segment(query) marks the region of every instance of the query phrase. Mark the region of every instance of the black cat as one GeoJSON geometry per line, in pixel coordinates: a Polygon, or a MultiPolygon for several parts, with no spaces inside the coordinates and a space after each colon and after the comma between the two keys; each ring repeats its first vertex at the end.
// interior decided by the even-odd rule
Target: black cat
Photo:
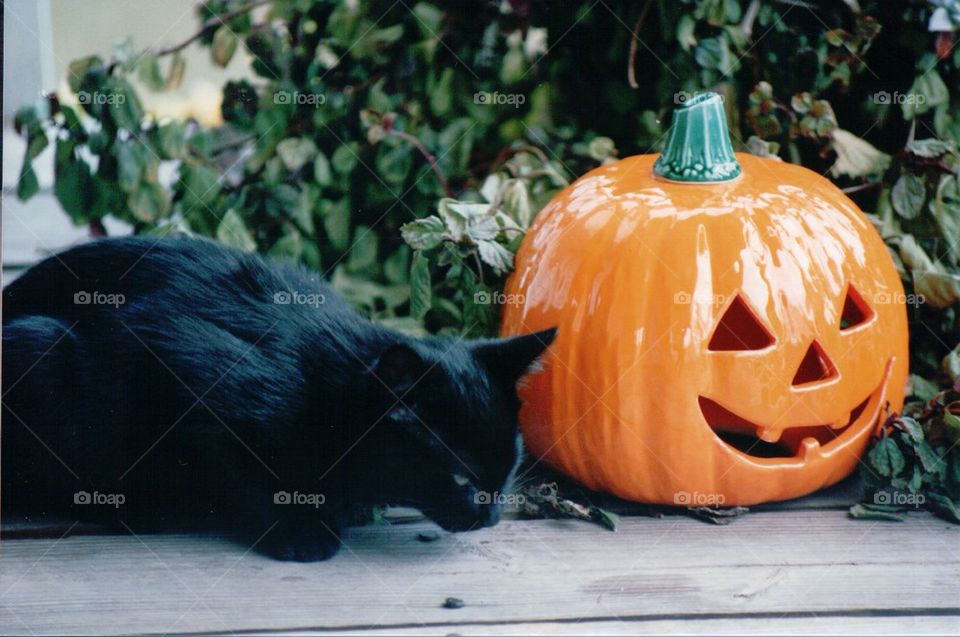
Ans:
{"type": "Polygon", "coordinates": [[[411,338],[379,326],[356,313],[315,273],[293,265],[271,262],[200,239],[122,238],[92,242],[50,258],[33,267],[3,291],[3,354],[2,501],[5,513],[68,515],[75,519],[142,525],[152,529],[213,528],[243,536],[261,551],[281,559],[312,560],[329,558],[338,550],[340,529],[357,507],[391,502],[417,507],[445,529],[459,531],[496,524],[502,510],[495,495],[508,489],[520,455],[515,384],[553,339],[554,330],[503,340],[464,341],[450,338],[411,338]]]}

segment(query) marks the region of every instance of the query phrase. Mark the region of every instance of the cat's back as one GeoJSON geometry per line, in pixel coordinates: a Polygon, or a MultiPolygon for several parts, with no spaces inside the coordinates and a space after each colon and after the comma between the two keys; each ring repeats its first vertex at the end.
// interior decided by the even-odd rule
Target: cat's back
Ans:
{"type": "Polygon", "coordinates": [[[271,313],[271,305],[282,305],[292,292],[328,299],[333,297],[321,276],[293,264],[266,261],[259,256],[245,253],[206,239],[190,237],[122,237],[90,242],[50,257],[33,267],[4,289],[4,321],[31,313],[66,317],[95,314],[101,306],[122,305],[129,311],[157,311],[172,304],[184,312],[202,313],[206,310],[271,313]]]}

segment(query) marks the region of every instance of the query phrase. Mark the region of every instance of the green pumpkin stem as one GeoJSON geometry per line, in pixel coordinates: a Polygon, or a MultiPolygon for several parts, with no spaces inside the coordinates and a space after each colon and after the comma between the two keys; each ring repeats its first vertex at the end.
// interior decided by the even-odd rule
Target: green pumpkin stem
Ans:
{"type": "Polygon", "coordinates": [[[654,164],[654,173],[659,177],[673,181],[689,183],[710,183],[732,180],[741,174],[741,168],[735,157],[731,142],[722,99],[718,94],[712,92],[699,95],[687,101],[674,112],[668,139],[663,151],[654,164]]]}

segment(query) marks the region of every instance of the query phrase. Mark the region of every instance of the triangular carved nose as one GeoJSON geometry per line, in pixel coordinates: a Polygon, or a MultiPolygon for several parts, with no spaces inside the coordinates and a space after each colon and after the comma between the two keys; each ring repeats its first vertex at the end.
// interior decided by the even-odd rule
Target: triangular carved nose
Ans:
{"type": "Polygon", "coordinates": [[[792,382],[794,386],[823,382],[836,376],[837,372],[832,362],[818,342],[814,340],[809,347],[797,370],[792,382]]]}

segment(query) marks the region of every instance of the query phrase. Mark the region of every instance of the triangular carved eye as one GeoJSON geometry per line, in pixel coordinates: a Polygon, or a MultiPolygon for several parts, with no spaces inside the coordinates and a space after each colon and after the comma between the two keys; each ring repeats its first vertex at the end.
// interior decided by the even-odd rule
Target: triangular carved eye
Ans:
{"type": "Polygon", "coordinates": [[[840,329],[847,330],[854,328],[869,321],[872,316],[872,311],[855,288],[849,284],[847,291],[842,311],[840,329]]]}
{"type": "Polygon", "coordinates": [[[837,375],[836,369],[831,361],[817,341],[814,341],[809,347],[798,368],[791,384],[795,386],[825,381],[837,375]]]}
{"type": "Polygon", "coordinates": [[[736,351],[764,349],[774,343],[774,338],[759,320],[740,295],[737,295],[724,314],[716,328],[708,346],[710,351],[736,351]]]}

